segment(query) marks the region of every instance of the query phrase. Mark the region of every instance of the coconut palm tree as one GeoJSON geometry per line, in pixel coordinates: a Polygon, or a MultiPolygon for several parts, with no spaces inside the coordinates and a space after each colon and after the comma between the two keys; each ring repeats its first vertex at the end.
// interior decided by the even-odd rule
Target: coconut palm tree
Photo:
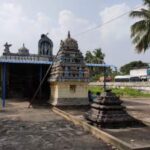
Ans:
{"type": "Polygon", "coordinates": [[[85,60],[88,64],[89,63],[93,62],[93,54],[89,51],[87,51],[85,55],[85,60]]]}
{"type": "Polygon", "coordinates": [[[104,63],[104,59],[105,55],[104,52],[103,54],[101,48],[97,49],[96,48],[93,52],[94,56],[94,58],[93,62],[97,64],[103,64],[104,63]]]}
{"type": "MultiPolygon", "coordinates": [[[[102,52],[101,48],[97,48],[99,49],[96,49],[92,51],[87,51],[85,55],[85,59],[86,63],[102,64],[104,63],[105,54],[103,53],[102,52]]],[[[100,70],[102,72],[101,70],[103,70],[103,68],[99,69],[101,68],[95,67],[90,67],[89,71],[90,69],[90,74],[92,77],[96,76],[100,74],[100,70]]]]}
{"type": "Polygon", "coordinates": [[[135,18],[140,18],[140,20],[134,23],[131,27],[131,37],[133,40],[133,44],[134,42],[136,50],[138,53],[145,52],[150,46],[150,0],[143,0],[144,4],[147,7],[140,9],[142,10],[137,11],[133,11],[130,13],[130,17],[135,18]]]}

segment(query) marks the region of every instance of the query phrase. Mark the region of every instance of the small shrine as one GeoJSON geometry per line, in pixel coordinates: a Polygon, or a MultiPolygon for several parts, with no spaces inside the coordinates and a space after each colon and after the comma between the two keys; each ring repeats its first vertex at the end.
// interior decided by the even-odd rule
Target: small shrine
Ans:
{"type": "Polygon", "coordinates": [[[144,126],[144,124],[134,118],[127,113],[126,109],[122,104],[122,102],[118,96],[117,96],[109,90],[105,90],[100,96],[97,96],[97,97],[92,104],[91,107],[90,111],[85,115],[85,117],[89,122],[90,124],[95,125],[102,128],[117,128],[134,127],[144,126]]]}
{"type": "Polygon", "coordinates": [[[83,56],[78,47],[78,45],[77,41],[72,38],[71,37],[70,32],[68,32],[68,36],[66,40],[65,41],[61,41],[59,50],[55,60],[54,61],[51,71],[49,80],[51,89],[51,93],[50,102],[53,105],[77,105],[88,104],[88,89],[89,73],[85,63],[84,60],[83,56]]]}

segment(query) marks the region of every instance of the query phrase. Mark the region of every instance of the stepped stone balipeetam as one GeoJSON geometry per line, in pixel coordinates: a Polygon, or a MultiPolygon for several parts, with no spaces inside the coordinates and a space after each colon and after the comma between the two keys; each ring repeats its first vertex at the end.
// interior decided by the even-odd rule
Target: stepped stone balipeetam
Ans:
{"type": "Polygon", "coordinates": [[[125,108],[126,107],[122,106],[122,102],[118,96],[117,96],[109,90],[105,90],[103,93],[94,100],[90,110],[85,116],[89,123],[95,125],[99,127],[106,128],[114,128],[135,127],[144,126],[144,124],[134,118],[127,113],[125,108]]]}
{"type": "Polygon", "coordinates": [[[68,32],[68,36],[66,40],[65,41],[61,41],[60,46],[60,48],[53,65],[51,70],[50,77],[49,81],[50,81],[51,90],[51,94],[50,103],[53,105],[77,105],[88,104],[88,90],[89,72],[87,68],[86,67],[83,56],[79,49],[78,50],[78,45],[77,41],[72,38],[71,39],[70,32],[68,32]]]}

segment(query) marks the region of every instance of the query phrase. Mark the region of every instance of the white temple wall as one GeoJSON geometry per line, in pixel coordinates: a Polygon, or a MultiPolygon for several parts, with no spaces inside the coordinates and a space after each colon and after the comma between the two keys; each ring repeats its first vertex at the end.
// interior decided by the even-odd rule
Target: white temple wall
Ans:
{"type": "Polygon", "coordinates": [[[56,83],[52,83],[51,86],[51,97],[50,102],[54,105],[56,105],[58,102],[59,101],[63,100],[64,102],[66,98],[66,101],[70,100],[72,101],[76,101],[77,99],[81,99],[82,102],[82,99],[87,99],[88,102],[88,83],[82,82],[58,82],[56,83]]]}

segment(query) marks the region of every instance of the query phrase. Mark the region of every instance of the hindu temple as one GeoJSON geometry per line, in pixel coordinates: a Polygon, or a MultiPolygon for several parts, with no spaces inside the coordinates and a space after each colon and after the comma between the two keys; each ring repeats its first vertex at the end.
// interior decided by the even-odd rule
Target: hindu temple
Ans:
{"type": "MultiPolygon", "coordinates": [[[[1,80],[3,83],[2,85],[4,98],[26,98],[30,99],[32,97],[40,82],[47,69],[52,62],[53,58],[53,43],[51,39],[49,38],[47,34],[42,34],[40,39],[37,45],[38,49],[37,54],[31,54],[29,49],[25,46],[25,43],[20,49],[19,47],[18,52],[15,53],[11,52],[10,47],[13,45],[6,43],[4,46],[4,50],[3,54],[0,58],[1,69],[3,73],[2,72],[2,76],[1,80]]],[[[49,87],[49,83],[46,81],[49,79],[46,79],[39,92],[36,98],[40,97],[44,101],[45,99],[49,99],[50,92],[49,87]]]]}
{"type": "Polygon", "coordinates": [[[51,90],[51,94],[50,101],[52,105],[77,105],[88,104],[88,89],[89,73],[87,68],[82,54],[78,47],[78,44],[76,40],[71,37],[70,32],[68,32],[68,36],[65,40],[60,42],[60,48],[57,55],[56,59],[55,59],[50,73],[50,77],[49,79],[51,90]]]}

